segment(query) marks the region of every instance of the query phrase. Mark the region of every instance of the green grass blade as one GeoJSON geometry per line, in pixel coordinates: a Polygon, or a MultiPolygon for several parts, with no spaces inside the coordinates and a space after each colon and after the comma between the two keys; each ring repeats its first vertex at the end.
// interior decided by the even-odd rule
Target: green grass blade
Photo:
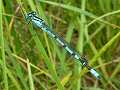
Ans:
{"type": "Polygon", "coordinates": [[[34,82],[32,78],[32,74],[30,64],[28,59],[27,58],[27,62],[28,72],[29,80],[30,90],[35,90],[34,86],[34,82]]]}
{"type": "Polygon", "coordinates": [[[20,84],[16,79],[14,75],[12,74],[12,70],[11,72],[8,68],[7,71],[9,77],[13,83],[16,87],[17,90],[22,90],[20,86],[20,84]]]}
{"type": "MultiPolygon", "coordinates": [[[[92,18],[93,19],[97,18],[98,16],[95,15],[87,11],[85,11],[79,8],[69,5],[67,5],[63,4],[50,1],[40,0],[38,1],[45,3],[59,7],[61,7],[65,9],[67,9],[71,11],[77,12],[78,13],[83,14],[87,16],[92,18]]],[[[109,22],[102,19],[97,19],[101,22],[104,23],[113,27],[119,28],[120,30],[120,27],[114,24],[110,23],[109,22]]]]}
{"type": "Polygon", "coordinates": [[[106,51],[115,41],[117,39],[120,37],[120,32],[119,32],[112,38],[110,39],[112,40],[108,40],[110,41],[106,43],[99,51],[92,59],[91,62],[91,64],[94,62],[106,51]]]}
{"type": "MultiPolygon", "coordinates": [[[[120,13],[120,10],[115,10],[117,11],[113,11],[105,14],[101,16],[96,18],[87,25],[88,27],[97,21],[102,19],[103,18],[108,17],[108,16],[120,13]]],[[[120,28],[120,27],[119,26],[119,28],[120,28]]]]}
{"type": "Polygon", "coordinates": [[[5,52],[4,48],[5,50],[4,42],[3,29],[2,16],[3,11],[2,13],[3,6],[2,8],[3,4],[2,6],[2,0],[0,0],[0,43],[2,56],[2,62],[3,66],[2,64],[3,74],[3,78],[4,86],[5,90],[8,90],[8,85],[7,72],[6,73],[7,70],[5,56],[5,52]]]}
{"type": "MultiPolygon", "coordinates": [[[[53,78],[56,82],[57,85],[60,90],[63,90],[63,87],[60,80],[57,75],[56,72],[54,65],[50,60],[47,54],[46,53],[46,52],[41,42],[37,36],[35,36],[33,37],[37,47],[38,48],[40,53],[44,59],[47,66],[53,78]]],[[[31,31],[32,35],[35,35],[35,31],[31,28],[33,27],[30,27],[30,33],[31,31]]]]}

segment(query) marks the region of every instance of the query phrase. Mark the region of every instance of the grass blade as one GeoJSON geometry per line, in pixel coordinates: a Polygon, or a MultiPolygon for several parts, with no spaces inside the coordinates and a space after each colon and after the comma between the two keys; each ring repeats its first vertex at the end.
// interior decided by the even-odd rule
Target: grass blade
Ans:
{"type": "Polygon", "coordinates": [[[5,90],[8,90],[8,85],[7,72],[6,62],[5,57],[5,52],[4,48],[5,50],[4,43],[4,39],[3,32],[2,19],[2,12],[3,14],[2,9],[3,9],[2,4],[2,0],[0,0],[0,42],[1,46],[2,60],[2,65],[3,63],[2,67],[3,71],[3,75],[4,81],[3,79],[4,85],[5,90]]]}
{"type": "Polygon", "coordinates": [[[30,64],[28,59],[27,58],[27,62],[28,72],[29,80],[30,90],[35,90],[34,87],[34,82],[32,78],[32,76],[30,64]]]}

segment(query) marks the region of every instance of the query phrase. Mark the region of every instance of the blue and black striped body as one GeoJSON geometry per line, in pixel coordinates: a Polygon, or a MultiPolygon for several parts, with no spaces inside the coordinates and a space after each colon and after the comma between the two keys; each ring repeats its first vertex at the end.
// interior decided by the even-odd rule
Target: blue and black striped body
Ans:
{"type": "Polygon", "coordinates": [[[37,16],[36,12],[30,12],[26,15],[26,19],[29,23],[29,21],[32,21],[33,25],[37,26],[39,28],[48,34],[50,37],[55,39],[59,44],[61,46],[69,53],[70,53],[70,55],[74,57],[76,59],[80,61],[82,65],[83,66],[87,68],[88,68],[88,71],[89,69],[91,73],[98,79],[99,79],[100,75],[93,69],[89,66],[87,60],[85,58],[81,57],[79,53],[72,48],[66,41],[55,32],[47,26],[43,20],[37,16]]]}

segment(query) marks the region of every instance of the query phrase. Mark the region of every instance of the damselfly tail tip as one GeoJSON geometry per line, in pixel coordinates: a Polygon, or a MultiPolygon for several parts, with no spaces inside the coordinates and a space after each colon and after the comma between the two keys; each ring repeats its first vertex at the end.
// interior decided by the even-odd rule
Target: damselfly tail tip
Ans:
{"type": "Polygon", "coordinates": [[[98,72],[95,71],[97,70],[91,69],[90,70],[90,71],[99,81],[100,77],[100,76],[98,72]]]}

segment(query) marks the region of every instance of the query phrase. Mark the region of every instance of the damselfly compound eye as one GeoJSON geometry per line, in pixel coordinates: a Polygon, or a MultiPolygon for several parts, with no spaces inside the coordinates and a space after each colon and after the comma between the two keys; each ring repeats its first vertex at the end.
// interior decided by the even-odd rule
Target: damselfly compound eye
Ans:
{"type": "Polygon", "coordinates": [[[37,15],[36,12],[32,11],[34,12],[30,12],[34,15],[37,15]]]}
{"type": "Polygon", "coordinates": [[[33,19],[36,15],[36,12],[32,11],[33,12],[29,12],[25,17],[25,20],[28,22],[32,20],[32,17],[33,19]]]}

